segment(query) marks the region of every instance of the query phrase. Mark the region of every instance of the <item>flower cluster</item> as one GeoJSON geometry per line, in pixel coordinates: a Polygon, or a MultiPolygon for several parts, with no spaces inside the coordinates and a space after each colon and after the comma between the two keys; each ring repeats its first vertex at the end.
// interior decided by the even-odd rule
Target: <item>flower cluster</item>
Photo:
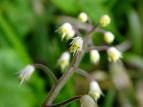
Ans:
{"type": "MultiPolygon", "coordinates": [[[[90,22],[89,23],[90,20],[88,16],[85,12],[81,12],[78,17],[78,19],[80,22],[84,24],[85,23],[91,24],[91,25],[94,29],[89,30],[87,33],[87,38],[82,37],[82,34],[79,34],[80,32],[74,25],[68,22],[67,22],[60,26],[58,30],[57,30],[60,35],[62,40],[65,39],[68,41],[68,40],[72,41],[70,43],[69,51],[67,51],[63,52],[58,61],[58,64],[62,71],[63,71],[69,66],[70,62],[70,53],[73,53],[73,55],[77,55],[73,61],[73,65],[72,63],[71,66],[75,66],[72,71],[80,69],[76,63],[76,61],[80,61],[85,52],[89,52],[90,57],[90,61],[94,64],[100,63],[99,62],[101,57],[99,51],[101,50],[95,46],[89,34],[96,31],[97,30],[96,28],[99,27],[105,27],[110,24],[111,20],[109,16],[108,15],[104,15],[100,18],[99,22],[95,28],[94,25],[90,22]]],[[[93,77],[91,82],[90,80],[89,88],[89,92],[88,94],[83,96],[80,98],[81,106],[82,107],[98,107],[97,104],[98,99],[103,95],[103,94],[99,85],[98,82],[93,80],[93,77]]],[[[115,38],[114,34],[108,31],[105,31],[101,29],[99,29],[103,34],[104,41],[106,42],[106,48],[101,46],[107,53],[109,62],[116,62],[122,58],[122,54],[117,48],[108,46],[109,44],[113,43],[115,38]]],[[[31,65],[27,65],[21,72],[19,76],[20,80],[21,80],[20,84],[22,84],[24,81],[29,79],[35,70],[36,64],[35,66],[31,65]]],[[[57,93],[60,89],[63,89],[58,87],[59,86],[63,87],[65,85],[63,81],[66,81],[67,76],[73,75],[74,71],[73,74],[71,69],[70,73],[72,74],[67,74],[69,73],[68,71],[66,75],[63,74],[62,79],[58,79],[61,81],[57,83],[57,79],[53,73],[48,69],[42,66],[38,65],[37,64],[38,68],[40,66],[43,70],[47,70],[48,72],[55,81],[56,84],[59,83],[57,87],[57,91],[55,87],[54,89],[55,89],[57,93]],[[61,82],[62,84],[62,85],[60,84],[61,82]]],[[[83,73],[84,76],[89,79],[90,77],[88,73],[89,78],[86,76],[84,75],[87,73],[83,73]]]]}
{"type": "MultiPolygon", "coordinates": [[[[108,47],[107,51],[108,59],[110,62],[112,62],[110,61],[116,62],[122,58],[122,54],[117,48],[113,47],[108,47]]],[[[98,63],[100,59],[100,55],[98,51],[99,50],[93,49],[95,50],[91,50],[90,53],[90,59],[93,64],[97,64],[98,63]]],[[[104,41],[108,44],[109,44],[113,43],[115,38],[113,33],[108,31],[104,31],[103,35],[104,33],[104,41]]],[[[103,15],[100,20],[99,23],[102,27],[104,27],[108,25],[111,21],[110,17],[107,15],[103,15]]]]}

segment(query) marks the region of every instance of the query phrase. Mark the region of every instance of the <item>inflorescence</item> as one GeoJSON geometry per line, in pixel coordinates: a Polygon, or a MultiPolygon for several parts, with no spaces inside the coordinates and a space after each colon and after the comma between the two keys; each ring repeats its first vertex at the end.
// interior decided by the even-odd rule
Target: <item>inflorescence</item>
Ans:
{"type": "MultiPolygon", "coordinates": [[[[77,26],[73,26],[70,22],[66,22],[58,28],[57,31],[60,35],[61,39],[62,40],[66,39],[67,41],[70,40],[71,40],[70,44],[69,51],[64,51],[58,61],[58,64],[62,71],[69,67],[70,63],[70,57],[71,57],[70,53],[72,53],[75,57],[77,54],[78,53],[83,51],[84,39],[84,37],[83,37],[76,32],[73,28],[77,26]]],[[[99,98],[103,95],[102,91],[97,81],[95,80],[91,80],[89,84],[89,93],[85,95],[84,95],[80,98],[81,106],[82,107],[97,107],[97,102],[99,98]]],[[[103,38],[105,42],[107,45],[107,48],[105,48],[106,53],[107,51],[108,60],[111,62],[115,62],[119,61],[122,57],[122,53],[115,47],[111,46],[113,47],[108,46],[110,44],[114,42],[115,38],[114,34],[112,32],[108,31],[104,31],[103,34],[103,38]]],[[[94,46],[94,43],[92,43],[92,48],[90,48],[91,45],[85,47],[85,51],[88,52],[89,52],[90,58],[91,63],[96,64],[98,64],[100,61],[100,49],[96,48],[96,46],[94,46]],[[86,51],[87,50],[89,51],[86,51]]],[[[21,80],[20,85],[25,81],[29,79],[35,70],[35,66],[31,65],[27,65],[21,72],[19,76],[20,80],[21,80]]],[[[98,23],[100,25],[96,26],[100,29],[100,27],[105,27],[109,25],[111,21],[110,17],[107,15],[102,15],[98,23]]],[[[78,17],[78,20],[82,23],[88,23],[90,19],[89,20],[89,16],[84,12],[81,12],[78,17]]],[[[97,32],[99,31],[94,31],[97,32]]],[[[92,40],[90,41],[93,42],[92,40]]]]}

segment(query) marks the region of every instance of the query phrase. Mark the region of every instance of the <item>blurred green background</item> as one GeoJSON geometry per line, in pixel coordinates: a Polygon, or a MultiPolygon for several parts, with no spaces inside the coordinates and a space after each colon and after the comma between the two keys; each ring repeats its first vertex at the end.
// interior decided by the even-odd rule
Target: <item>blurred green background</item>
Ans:
{"type": "MultiPolygon", "coordinates": [[[[116,40],[112,45],[119,44],[127,40],[129,41],[131,48],[123,53],[124,58],[122,63],[118,64],[111,64],[107,61],[107,57],[105,53],[101,53],[102,56],[100,64],[96,66],[91,64],[89,60],[89,56],[87,53],[81,63],[80,67],[93,74],[95,78],[99,81],[105,95],[98,102],[100,107],[143,107],[143,91],[143,37],[143,0],[0,0],[0,107],[38,107],[41,105],[45,98],[52,85],[52,81],[41,71],[34,73],[28,82],[22,86],[18,88],[19,82],[17,76],[19,71],[27,64],[32,63],[39,63],[43,64],[47,66],[54,71],[55,75],[59,78],[62,74],[57,65],[57,61],[63,51],[65,51],[69,46],[66,41],[61,42],[61,41],[58,35],[55,31],[59,26],[65,19],[61,16],[72,16],[76,18],[80,12],[86,12],[93,22],[95,24],[103,14],[109,14],[112,19],[112,23],[105,29],[111,31],[115,34],[116,40]]],[[[75,95],[84,94],[88,94],[88,81],[84,78],[76,74],[75,74],[64,88],[58,97],[55,102],[59,102],[71,97],[75,95]]],[[[103,43],[101,35],[99,33],[99,37],[93,36],[94,44],[100,45],[103,43]]],[[[79,107],[79,102],[74,102],[66,107],[79,107]]]]}

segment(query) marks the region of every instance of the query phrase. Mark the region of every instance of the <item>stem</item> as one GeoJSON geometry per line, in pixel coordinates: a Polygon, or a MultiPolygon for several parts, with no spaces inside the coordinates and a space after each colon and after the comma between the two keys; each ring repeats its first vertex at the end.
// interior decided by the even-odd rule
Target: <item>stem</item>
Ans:
{"type": "MultiPolygon", "coordinates": [[[[130,42],[128,41],[124,41],[126,42],[122,42],[121,44],[115,46],[116,48],[122,52],[127,51],[131,46],[130,42]]],[[[95,49],[96,50],[101,51],[105,51],[111,46],[106,45],[102,46],[96,46],[96,47],[91,45],[90,47],[86,49],[86,52],[90,52],[90,51],[95,49]]]]}
{"type": "Polygon", "coordinates": [[[54,83],[56,84],[57,83],[57,79],[53,73],[49,68],[44,65],[40,64],[32,64],[37,68],[39,68],[43,70],[43,72],[44,70],[46,74],[47,74],[52,78],[54,83]]]}
{"type": "Polygon", "coordinates": [[[97,47],[92,46],[87,49],[86,52],[90,52],[91,50],[95,50],[102,51],[106,50],[110,47],[108,46],[104,45],[106,46],[95,46],[97,47]]]}
{"type": "Polygon", "coordinates": [[[64,86],[74,73],[76,69],[76,67],[77,69],[79,65],[81,60],[84,55],[85,51],[85,47],[87,46],[89,38],[90,38],[90,34],[98,27],[94,27],[96,28],[93,28],[88,31],[86,36],[84,40],[83,47],[83,51],[78,53],[75,57],[75,58],[72,65],[71,66],[68,71],[64,74],[62,76],[58,81],[54,87],[53,87],[49,93],[49,94],[46,99],[44,103],[43,102],[42,107],[46,107],[46,105],[51,105],[52,103],[55,99],[61,90],[64,86]]]}
{"type": "Polygon", "coordinates": [[[75,72],[83,76],[89,80],[90,81],[94,80],[95,79],[91,76],[93,75],[91,75],[82,69],[78,68],[76,69],[79,70],[75,72]]]}
{"type": "Polygon", "coordinates": [[[76,28],[73,24],[72,26],[73,28],[74,29],[78,36],[82,37],[82,35],[77,28],[77,26],[76,28]]]}
{"type": "Polygon", "coordinates": [[[67,105],[72,102],[81,98],[81,96],[76,96],[74,97],[69,99],[65,101],[58,104],[52,105],[48,105],[45,107],[58,107],[67,105]]]}
{"type": "Polygon", "coordinates": [[[123,42],[115,47],[120,50],[122,52],[124,52],[131,48],[131,44],[130,41],[127,41],[123,42]]]}
{"type": "Polygon", "coordinates": [[[49,93],[49,94],[46,99],[42,106],[42,107],[46,107],[46,105],[51,105],[51,104],[56,97],[59,93],[62,88],[63,88],[65,84],[69,79],[69,77],[71,77],[73,73],[74,69],[75,68],[71,67],[68,72],[65,73],[58,81],[55,86],[56,87],[53,87],[49,93]]]}
{"type": "Polygon", "coordinates": [[[97,32],[103,33],[103,34],[108,31],[105,30],[103,29],[97,29],[97,32]]]}

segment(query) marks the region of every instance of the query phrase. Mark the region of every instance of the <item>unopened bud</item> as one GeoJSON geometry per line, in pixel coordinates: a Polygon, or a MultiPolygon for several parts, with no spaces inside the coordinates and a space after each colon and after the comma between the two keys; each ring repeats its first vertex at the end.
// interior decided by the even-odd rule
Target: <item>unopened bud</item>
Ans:
{"type": "Polygon", "coordinates": [[[109,44],[113,42],[114,41],[114,37],[113,33],[109,32],[105,32],[104,34],[104,38],[105,42],[107,42],[109,44]]]}
{"type": "Polygon", "coordinates": [[[121,57],[122,59],[122,53],[114,47],[110,47],[107,51],[108,56],[108,60],[111,61],[115,62],[119,60],[121,57]]]}
{"type": "Polygon", "coordinates": [[[106,27],[109,23],[110,25],[111,20],[109,16],[107,15],[103,15],[100,20],[100,22],[99,22],[102,27],[106,27]]]}
{"type": "Polygon", "coordinates": [[[83,12],[79,14],[78,19],[82,22],[87,22],[88,18],[88,17],[86,13],[83,12]]]}
{"type": "Polygon", "coordinates": [[[90,53],[90,59],[93,64],[97,64],[98,63],[100,59],[100,55],[98,51],[99,50],[91,50],[90,53]]]}

